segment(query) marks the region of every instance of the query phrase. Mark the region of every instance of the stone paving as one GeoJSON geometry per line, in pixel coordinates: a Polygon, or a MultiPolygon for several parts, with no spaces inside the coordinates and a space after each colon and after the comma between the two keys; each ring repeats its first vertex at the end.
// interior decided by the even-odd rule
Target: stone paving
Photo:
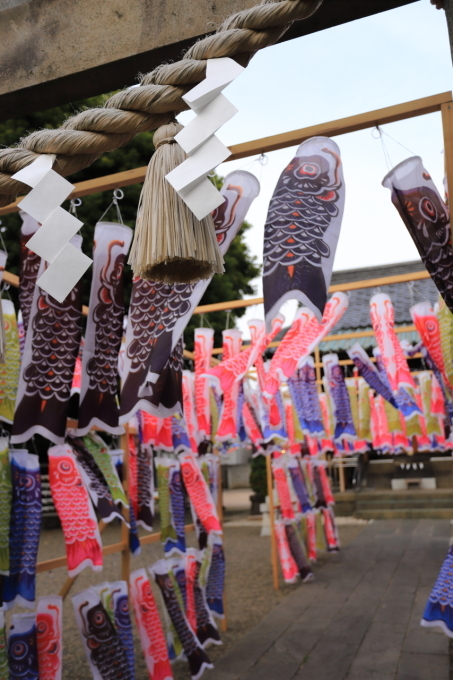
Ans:
{"type": "Polygon", "coordinates": [[[449,640],[443,633],[421,627],[419,623],[426,601],[448,549],[451,527],[450,520],[391,520],[371,522],[342,552],[316,569],[316,581],[301,586],[275,608],[235,646],[217,661],[215,669],[206,673],[207,680],[450,680],[449,640]]]}

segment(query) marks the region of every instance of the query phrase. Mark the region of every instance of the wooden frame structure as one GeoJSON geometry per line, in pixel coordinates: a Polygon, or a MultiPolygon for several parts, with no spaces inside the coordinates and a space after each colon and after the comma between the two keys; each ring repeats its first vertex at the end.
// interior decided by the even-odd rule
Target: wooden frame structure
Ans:
{"type": "MultiPolygon", "coordinates": [[[[436,95],[284,133],[231,146],[232,154],[228,160],[236,160],[296,145],[314,136],[337,136],[440,111],[442,118],[445,160],[448,183],[449,195],[453,197],[453,96],[451,91],[436,95]]],[[[141,167],[76,184],[70,199],[143,182],[147,168],[141,167]]],[[[377,278],[331,286],[329,292],[354,290],[430,278],[427,271],[377,278]]],[[[271,557],[274,587],[279,588],[278,558],[274,527],[275,512],[271,460],[268,455],[267,460],[267,477],[271,530],[271,557]]],[[[121,541],[103,548],[103,555],[121,553],[122,578],[129,583],[130,565],[129,540],[128,530],[124,522],[121,531],[121,541]]],[[[223,310],[235,309],[262,303],[264,298],[255,298],[248,300],[239,300],[199,306],[194,310],[194,314],[202,314],[223,310]]],[[[59,557],[37,564],[37,573],[58,568],[66,565],[66,557],[59,557]]],[[[372,330],[353,333],[346,333],[326,337],[325,340],[367,337],[373,335],[372,330]]],[[[125,459],[125,471],[124,488],[128,492],[128,433],[127,429],[122,441],[125,459]]],[[[0,209],[0,216],[19,211],[20,196],[14,203],[0,209]]],[[[2,280],[17,288],[20,282],[16,275],[5,271],[2,280]]],[[[319,350],[315,350],[315,364],[318,383],[321,383],[321,366],[319,350]]],[[[140,542],[144,545],[160,540],[160,534],[156,533],[142,538],[140,542]]],[[[65,597],[76,579],[68,578],[60,592],[65,597]]],[[[402,332],[415,330],[415,326],[406,326],[395,331],[402,332]]],[[[222,514],[221,492],[219,492],[219,516],[222,514]]],[[[193,358],[193,354],[185,352],[186,357],[193,358]]],[[[187,525],[186,530],[192,530],[194,525],[187,525]]],[[[215,349],[213,354],[219,354],[221,350],[215,349]]],[[[88,308],[84,307],[83,313],[88,314],[88,308]]],[[[339,363],[349,364],[347,359],[339,363]]],[[[270,343],[274,346],[279,343],[270,343]]]]}

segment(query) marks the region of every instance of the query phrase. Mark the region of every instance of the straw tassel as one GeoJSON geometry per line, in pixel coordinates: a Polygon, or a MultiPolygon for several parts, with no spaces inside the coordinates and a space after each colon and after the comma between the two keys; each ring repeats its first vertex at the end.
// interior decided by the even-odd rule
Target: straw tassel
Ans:
{"type": "Polygon", "coordinates": [[[173,137],[184,127],[174,121],[160,127],[154,134],[155,152],[150,161],[141,194],[134,238],[129,258],[129,262],[136,276],[146,279],[168,283],[194,283],[200,280],[209,278],[215,273],[224,273],[223,258],[220,252],[211,215],[199,221],[164,177],[188,157],[173,137]]]}

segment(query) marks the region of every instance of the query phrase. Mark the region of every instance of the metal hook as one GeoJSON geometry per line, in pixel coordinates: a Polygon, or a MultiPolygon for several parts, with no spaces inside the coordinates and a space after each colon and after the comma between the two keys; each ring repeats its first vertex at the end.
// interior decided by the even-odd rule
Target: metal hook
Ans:
{"type": "Polygon", "coordinates": [[[77,216],[77,211],[76,209],[82,205],[82,200],[79,198],[72,198],[74,199],[70,199],[70,205],[69,212],[75,216],[77,216]]]}
{"type": "Polygon", "coordinates": [[[116,188],[113,192],[113,195],[116,200],[122,200],[124,197],[124,193],[120,188],[116,188]]]}
{"type": "Polygon", "coordinates": [[[378,139],[382,137],[382,131],[379,125],[376,125],[371,131],[371,135],[374,139],[378,139]],[[377,132],[377,136],[373,133],[377,132]]]}

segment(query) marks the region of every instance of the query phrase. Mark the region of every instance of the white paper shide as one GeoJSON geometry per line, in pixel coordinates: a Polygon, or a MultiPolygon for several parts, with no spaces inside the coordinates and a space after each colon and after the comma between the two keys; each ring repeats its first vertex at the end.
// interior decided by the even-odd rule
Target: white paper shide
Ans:
{"type": "Polygon", "coordinates": [[[74,188],[72,184],[51,169],[56,155],[41,155],[37,160],[15,174],[12,178],[32,187],[32,191],[20,202],[20,208],[43,225],[38,229],[27,243],[27,247],[48,262],[49,266],[37,281],[38,285],[60,303],[62,303],[93,261],[69,242],[82,226],[82,222],[61,207],[61,203],[68,198],[74,188]]]}
{"type": "Polygon", "coordinates": [[[225,199],[206,176],[218,165],[226,160],[232,153],[214,134],[237,113],[236,107],[221,93],[244,69],[232,59],[228,58],[207,59],[206,78],[186,94],[183,99],[197,115],[182,131],[176,135],[175,139],[189,157],[177,167],[165,176],[166,178],[199,221],[201,220],[223,203],[225,199]]]}

